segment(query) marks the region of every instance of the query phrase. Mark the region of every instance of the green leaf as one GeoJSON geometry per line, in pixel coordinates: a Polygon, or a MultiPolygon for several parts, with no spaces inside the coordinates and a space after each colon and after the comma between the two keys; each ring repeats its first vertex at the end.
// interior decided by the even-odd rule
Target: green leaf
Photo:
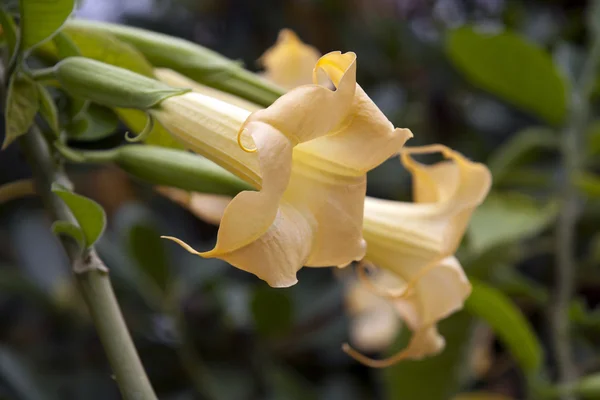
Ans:
{"type": "Polygon", "coordinates": [[[20,12],[21,20],[20,24],[21,36],[21,50],[26,51],[52,37],[60,28],[65,22],[72,12],[75,4],[75,0],[20,0],[20,12]]]}
{"type": "Polygon", "coordinates": [[[557,148],[558,144],[557,136],[554,131],[543,127],[531,127],[518,132],[498,148],[489,159],[487,164],[491,171],[496,183],[510,173],[516,166],[521,165],[527,161],[528,156],[538,156],[541,149],[553,150],[557,148]]]}
{"type": "Polygon", "coordinates": [[[596,157],[600,155],[600,120],[596,120],[590,124],[586,132],[586,147],[585,149],[587,157],[593,160],[595,156],[596,157]]]}
{"type": "Polygon", "coordinates": [[[139,268],[155,282],[161,289],[166,290],[169,282],[170,276],[169,263],[164,243],[166,242],[160,238],[160,232],[148,222],[139,221],[138,223],[131,226],[129,230],[128,239],[128,243],[129,251],[133,259],[135,259],[139,268]]]}
{"type": "Polygon", "coordinates": [[[576,175],[574,182],[578,189],[582,192],[589,198],[597,200],[600,199],[600,176],[595,175],[591,173],[583,171],[576,175]]]}
{"type": "Polygon", "coordinates": [[[54,100],[48,90],[41,84],[37,83],[36,86],[38,91],[39,105],[39,111],[41,115],[57,137],[60,132],[59,125],[58,115],[58,111],[54,100]]]}
{"type": "Polygon", "coordinates": [[[3,7],[0,7],[0,24],[2,28],[2,32],[8,46],[9,51],[8,58],[10,59],[13,55],[16,47],[18,39],[17,34],[17,28],[13,19],[9,13],[7,13],[3,7]]]}
{"type": "Polygon", "coordinates": [[[119,120],[115,113],[108,108],[91,103],[86,110],[79,115],[72,123],[67,126],[66,130],[69,137],[81,141],[96,141],[114,134],[118,127],[119,120]]]}
{"type": "Polygon", "coordinates": [[[71,56],[79,55],[109,64],[130,70],[149,77],[153,77],[153,67],[146,59],[143,54],[134,47],[129,44],[118,39],[113,35],[107,32],[98,32],[67,24],[61,32],[65,37],[59,42],[44,44],[39,50],[42,54],[55,60],[65,58],[71,56]],[[73,54],[73,49],[78,49],[78,54],[73,54]],[[69,46],[64,42],[68,40],[69,46]],[[70,46],[70,51],[66,48],[70,46]]]}
{"type": "Polygon", "coordinates": [[[6,116],[5,138],[2,147],[3,150],[20,136],[27,132],[33,122],[38,109],[38,92],[35,82],[21,74],[16,73],[11,76],[8,91],[5,118],[6,116]]]}
{"type": "Polygon", "coordinates": [[[59,196],[70,209],[84,235],[86,247],[92,246],[100,237],[105,229],[106,221],[106,216],[102,207],[94,201],[85,197],[71,192],[56,184],[52,184],[52,191],[59,196]]]}
{"type": "Polygon", "coordinates": [[[483,204],[476,209],[468,229],[468,236],[470,248],[476,252],[484,252],[498,246],[535,236],[551,224],[558,212],[558,205],[554,200],[541,205],[532,197],[518,193],[510,192],[506,193],[491,193],[483,204]]]}
{"type": "Polygon", "coordinates": [[[84,249],[87,247],[86,243],[86,239],[83,232],[79,227],[74,224],[67,221],[61,221],[55,221],[52,226],[52,230],[54,234],[59,235],[65,235],[70,237],[74,239],[77,243],[80,249],[84,249]]]}
{"type": "Polygon", "coordinates": [[[465,303],[465,308],[469,313],[482,319],[487,322],[524,371],[529,374],[534,374],[538,372],[543,360],[542,348],[527,319],[516,306],[501,292],[483,283],[471,280],[473,287],[472,293],[465,303]]]}
{"type": "MultiPolygon", "coordinates": [[[[451,398],[458,390],[461,384],[462,363],[468,346],[472,321],[469,315],[462,311],[442,321],[439,325],[439,329],[446,341],[445,348],[440,354],[420,360],[406,360],[383,370],[386,398],[391,399],[414,400],[445,400],[451,398]]],[[[405,328],[399,340],[398,346],[394,346],[394,352],[400,348],[404,348],[408,342],[410,335],[405,328]]]]}
{"type": "Polygon", "coordinates": [[[447,54],[458,70],[474,85],[495,95],[533,114],[554,125],[560,124],[564,119],[567,108],[567,84],[555,66],[549,54],[516,33],[506,31],[501,33],[484,33],[471,26],[456,29],[451,33],[447,42],[447,54]]]}
{"type": "Polygon", "coordinates": [[[283,291],[261,285],[254,290],[251,301],[251,309],[257,331],[264,336],[269,337],[277,336],[286,333],[292,324],[293,318],[293,306],[288,294],[283,291]]]}
{"type": "Polygon", "coordinates": [[[52,43],[54,44],[57,58],[60,60],[69,57],[81,56],[81,52],[73,40],[63,31],[56,33],[53,39],[52,43]]]}

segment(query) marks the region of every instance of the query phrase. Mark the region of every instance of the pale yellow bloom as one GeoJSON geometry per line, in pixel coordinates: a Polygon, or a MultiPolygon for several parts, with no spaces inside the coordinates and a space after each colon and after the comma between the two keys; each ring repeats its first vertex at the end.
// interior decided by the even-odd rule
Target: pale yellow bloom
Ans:
{"type": "Polygon", "coordinates": [[[404,359],[417,359],[440,352],[444,346],[444,339],[439,334],[436,327],[437,322],[461,308],[470,293],[471,287],[457,259],[452,256],[459,245],[473,211],[485,199],[491,184],[491,174],[485,166],[468,160],[458,153],[440,145],[414,148],[403,148],[400,159],[413,176],[413,194],[415,203],[409,203],[369,198],[365,202],[363,233],[367,244],[366,260],[380,267],[393,277],[386,277],[386,287],[366,281],[373,289],[391,300],[397,312],[414,334],[407,348],[387,360],[371,360],[346,345],[345,349],[354,357],[370,366],[383,367],[404,359]],[[410,154],[440,152],[449,160],[429,166],[416,162],[410,154]],[[390,283],[397,288],[389,288],[390,283]],[[392,280],[399,281],[395,285],[392,280]]]}
{"type": "Polygon", "coordinates": [[[320,53],[317,49],[302,42],[294,32],[288,29],[284,29],[280,31],[277,41],[274,46],[266,50],[259,60],[265,69],[265,78],[278,85],[286,89],[291,89],[312,82],[312,71],[313,67],[319,59],[320,53]]]}
{"type": "Polygon", "coordinates": [[[397,152],[412,135],[408,129],[396,129],[356,83],[356,54],[334,52],[323,56],[315,66],[315,72],[322,69],[337,88],[333,90],[315,83],[293,89],[269,107],[253,113],[217,99],[194,92],[168,98],[152,113],[171,133],[188,147],[239,176],[261,191],[243,191],[231,201],[224,212],[215,248],[201,254],[177,239],[172,238],[191,252],[206,257],[218,257],[241,269],[255,274],[276,288],[296,284],[296,273],[303,265],[316,267],[346,264],[364,257],[365,247],[361,232],[367,172],[397,152]]]}
{"type": "MultiPolygon", "coordinates": [[[[153,71],[156,78],[172,87],[179,88],[187,88],[203,95],[211,97],[236,106],[251,112],[257,111],[264,108],[256,104],[229,93],[221,91],[197,82],[173,70],[166,68],[157,68],[153,71]]],[[[316,61],[311,64],[309,72],[311,71],[316,61]]]]}

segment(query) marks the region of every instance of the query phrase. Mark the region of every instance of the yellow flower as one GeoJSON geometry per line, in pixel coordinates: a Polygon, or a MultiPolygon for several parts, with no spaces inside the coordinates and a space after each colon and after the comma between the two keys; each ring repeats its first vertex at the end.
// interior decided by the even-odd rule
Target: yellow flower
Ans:
{"type": "Polygon", "coordinates": [[[337,88],[332,90],[316,83],[299,87],[288,92],[269,107],[252,113],[244,109],[196,92],[166,98],[152,113],[172,134],[189,148],[222,166],[257,188],[259,192],[245,191],[236,196],[225,209],[214,250],[200,253],[178,239],[171,238],[193,253],[206,257],[218,257],[243,270],[253,273],[276,288],[296,284],[296,273],[303,265],[317,267],[346,264],[364,257],[365,247],[361,232],[367,172],[397,152],[412,135],[408,129],[396,129],[356,83],[356,57],[354,53],[332,52],[318,59],[314,73],[322,69],[337,88]]]}
{"type": "Polygon", "coordinates": [[[312,68],[319,59],[320,55],[319,51],[313,47],[303,43],[294,32],[288,29],[284,29],[280,31],[277,41],[274,46],[266,50],[259,60],[265,69],[265,78],[278,85],[286,89],[291,89],[312,82],[312,68]]]}
{"type": "Polygon", "coordinates": [[[491,174],[485,166],[468,160],[458,153],[440,145],[401,149],[401,160],[413,176],[413,193],[415,204],[371,198],[365,200],[363,234],[367,244],[366,260],[385,270],[386,277],[371,283],[364,273],[364,268],[360,270],[363,281],[379,294],[390,299],[396,311],[413,333],[411,341],[406,349],[386,360],[371,360],[346,345],[345,350],[359,361],[374,367],[385,367],[403,359],[417,359],[440,352],[444,346],[444,339],[439,334],[436,327],[437,322],[461,308],[470,293],[471,287],[457,259],[452,256],[459,245],[473,211],[485,199],[491,184],[491,174]],[[416,162],[410,154],[440,152],[447,160],[430,166],[416,162]],[[383,280],[385,287],[379,284],[383,280]]]}

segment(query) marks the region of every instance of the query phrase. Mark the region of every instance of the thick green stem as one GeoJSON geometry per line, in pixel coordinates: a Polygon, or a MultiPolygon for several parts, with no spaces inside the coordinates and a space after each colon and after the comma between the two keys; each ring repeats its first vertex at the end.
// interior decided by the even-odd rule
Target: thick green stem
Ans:
{"type": "MultiPolygon", "coordinates": [[[[556,228],[556,242],[555,279],[556,283],[550,315],[550,319],[552,330],[552,345],[558,369],[558,382],[562,385],[567,385],[573,382],[577,377],[577,372],[572,357],[570,326],[568,311],[570,303],[574,293],[576,265],[575,255],[576,233],[576,225],[580,210],[581,199],[575,184],[575,179],[581,168],[582,152],[581,140],[589,119],[589,102],[600,60],[600,40],[595,38],[580,77],[573,89],[571,101],[570,115],[562,135],[561,150],[564,172],[558,189],[561,196],[561,207],[556,228]]],[[[565,400],[575,398],[569,392],[561,394],[561,399],[565,400]]]]}
{"type": "MultiPolygon", "coordinates": [[[[122,394],[125,400],[153,400],[157,399],[138,356],[120,310],[109,279],[108,270],[93,249],[82,256],[73,241],[63,238],[63,243],[72,265],[78,285],[87,304],[122,394]]],[[[42,197],[45,207],[54,220],[74,220],[69,210],[50,190],[52,182],[57,181],[66,186],[71,185],[67,177],[54,167],[47,144],[37,128],[33,127],[20,141],[21,147],[25,153],[34,175],[39,193],[42,197]]]]}

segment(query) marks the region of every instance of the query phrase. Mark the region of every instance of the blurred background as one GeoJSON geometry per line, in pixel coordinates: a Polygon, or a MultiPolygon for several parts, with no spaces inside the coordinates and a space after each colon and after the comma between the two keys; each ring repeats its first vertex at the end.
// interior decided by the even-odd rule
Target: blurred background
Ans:
{"type": "MultiPolygon", "coordinates": [[[[291,0],[287,1],[197,0],[82,0],[77,15],[82,18],[123,23],[189,39],[245,63],[249,69],[259,71],[258,57],[275,42],[280,29],[289,28],[323,53],[334,50],[353,51],[358,54],[358,82],[396,127],[409,127],[415,135],[409,145],[442,143],[490,166],[495,178],[491,196],[475,215],[458,257],[468,274],[495,289],[507,302],[488,315],[470,306],[440,324],[447,343],[444,353],[426,360],[405,362],[381,371],[362,366],[341,351],[341,344],[348,341],[350,317],[346,310],[344,281],[330,269],[302,269],[297,285],[287,290],[270,289],[265,283],[218,260],[204,260],[158,238],[161,234],[179,237],[197,248],[208,248],[215,239],[216,227],[208,225],[115,167],[74,167],[68,170],[78,191],[98,201],[107,211],[110,225],[96,248],[108,266],[120,304],[149,377],[161,399],[177,400],[196,399],[373,399],[432,400],[453,398],[457,393],[483,391],[517,399],[525,399],[532,376],[543,381],[556,379],[557,363],[551,350],[548,317],[554,295],[555,229],[565,173],[560,156],[559,142],[571,117],[568,107],[570,88],[580,72],[593,37],[587,0],[291,0]],[[450,39],[451,31],[468,24],[484,32],[511,31],[539,50],[534,54],[508,40],[499,61],[478,61],[494,48],[450,39]],[[503,318],[516,310],[524,313],[525,321],[503,318]],[[558,74],[564,86],[552,92],[558,74]]],[[[0,205],[0,399],[120,399],[101,345],[72,280],[67,260],[49,228],[50,222],[36,198],[0,205]]],[[[571,341],[577,372],[583,376],[600,370],[600,311],[594,311],[600,299],[600,180],[600,124],[594,122],[594,93],[589,124],[581,138],[579,189],[576,258],[576,290],[568,309],[572,326],[571,341]]],[[[394,158],[369,174],[368,195],[410,201],[410,178],[394,158]]],[[[29,176],[29,171],[17,145],[0,154],[0,184],[29,176]]],[[[124,127],[119,126],[115,133],[94,144],[80,143],[81,147],[109,147],[122,142],[124,127]]],[[[409,333],[402,329],[394,347],[371,356],[382,357],[405,344],[409,333]]]]}

